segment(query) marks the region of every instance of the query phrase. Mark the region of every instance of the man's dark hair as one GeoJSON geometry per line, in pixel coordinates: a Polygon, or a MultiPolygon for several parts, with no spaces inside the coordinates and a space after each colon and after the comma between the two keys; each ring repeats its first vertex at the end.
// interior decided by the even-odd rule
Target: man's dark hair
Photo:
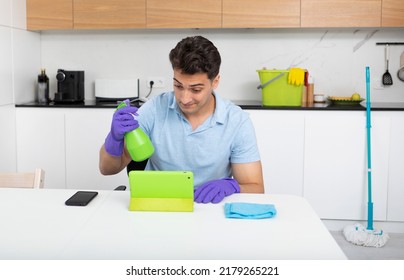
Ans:
{"type": "Polygon", "coordinates": [[[169,58],[173,68],[180,70],[185,74],[207,73],[208,79],[213,80],[219,73],[221,61],[221,57],[217,49],[211,41],[201,36],[195,36],[193,37],[189,37],[182,39],[170,53],[169,58]]]}

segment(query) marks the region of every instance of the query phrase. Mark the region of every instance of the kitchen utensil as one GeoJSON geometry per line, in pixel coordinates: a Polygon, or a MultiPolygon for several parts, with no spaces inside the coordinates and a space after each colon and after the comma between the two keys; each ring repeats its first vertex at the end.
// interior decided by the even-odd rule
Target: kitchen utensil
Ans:
{"type": "Polygon", "coordinates": [[[385,47],[385,52],[386,68],[386,72],[383,74],[382,79],[382,84],[385,85],[392,85],[393,83],[392,77],[388,70],[389,64],[389,46],[387,43],[385,47]]]}
{"type": "Polygon", "coordinates": [[[400,57],[400,67],[397,73],[397,75],[399,79],[400,80],[404,82],[404,51],[403,51],[400,57]]]}

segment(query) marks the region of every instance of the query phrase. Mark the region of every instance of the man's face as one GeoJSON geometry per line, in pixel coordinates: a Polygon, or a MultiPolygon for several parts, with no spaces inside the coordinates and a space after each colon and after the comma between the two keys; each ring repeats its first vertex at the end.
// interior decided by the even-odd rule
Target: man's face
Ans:
{"type": "Polygon", "coordinates": [[[212,94],[213,90],[217,87],[219,80],[219,74],[212,82],[208,77],[206,73],[199,73],[191,75],[187,74],[183,74],[180,70],[174,70],[174,76],[173,80],[175,97],[178,104],[185,116],[204,112],[204,109],[209,109],[212,104],[214,105],[214,98],[212,94]]]}

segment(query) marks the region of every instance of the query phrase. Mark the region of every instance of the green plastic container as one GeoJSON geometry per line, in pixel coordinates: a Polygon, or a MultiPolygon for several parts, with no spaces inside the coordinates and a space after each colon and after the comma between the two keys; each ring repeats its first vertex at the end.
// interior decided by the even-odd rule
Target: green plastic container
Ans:
{"type": "Polygon", "coordinates": [[[269,84],[262,88],[262,102],[263,106],[302,106],[302,94],[303,86],[301,85],[299,86],[287,84],[289,71],[287,70],[257,70],[261,84],[262,85],[272,79],[283,73],[283,75],[269,84]]]}
{"type": "Polygon", "coordinates": [[[139,162],[143,161],[151,157],[154,152],[154,147],[146,133],[145,133],[140,127],[136,129],[125,134],[126,147],[133,161],[139,162]]]}
{"type": "MultiPolygon", "coordinates": [[[[146,133],[139,127],[129,132],[125,133],[125,137],[126,147],[133,161],[140,162],[145,160],[151,157],[154,152],[154,147],[151,141],[146,133]]],[[[121,108],[126,106],[126,102],[121,102],[117,109],[121,108]]]]}

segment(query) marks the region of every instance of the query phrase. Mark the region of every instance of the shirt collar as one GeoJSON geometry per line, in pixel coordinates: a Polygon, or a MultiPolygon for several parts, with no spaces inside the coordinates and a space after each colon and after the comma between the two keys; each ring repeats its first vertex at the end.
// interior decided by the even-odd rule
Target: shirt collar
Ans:
{"type": "MultiPolygon", "coordinates": [[[[215,105],[215,109],[212,120],[216,121],[218,123],[224,124],[226,116],[225,103],[221,97],[213,91],[213,96],[214,95],[216,100],[215,105]]],[[[175,96],[173,91],[172,93],[172,98],[171,102],[169,106],[170,109],[174,109],[179,115],[183,116],[183,115],[176,101],[175,96]]]]}
{"type": "Polygon", "coordinates": [[[214,91],[213,95],[214,93],[216,100],[215,111],[213,116],[216,122],[222,124],[225,122],[226,114],[226,112],[225,107],[226,107],[225,103],[221,97],[217,94],[214,91]]]}

